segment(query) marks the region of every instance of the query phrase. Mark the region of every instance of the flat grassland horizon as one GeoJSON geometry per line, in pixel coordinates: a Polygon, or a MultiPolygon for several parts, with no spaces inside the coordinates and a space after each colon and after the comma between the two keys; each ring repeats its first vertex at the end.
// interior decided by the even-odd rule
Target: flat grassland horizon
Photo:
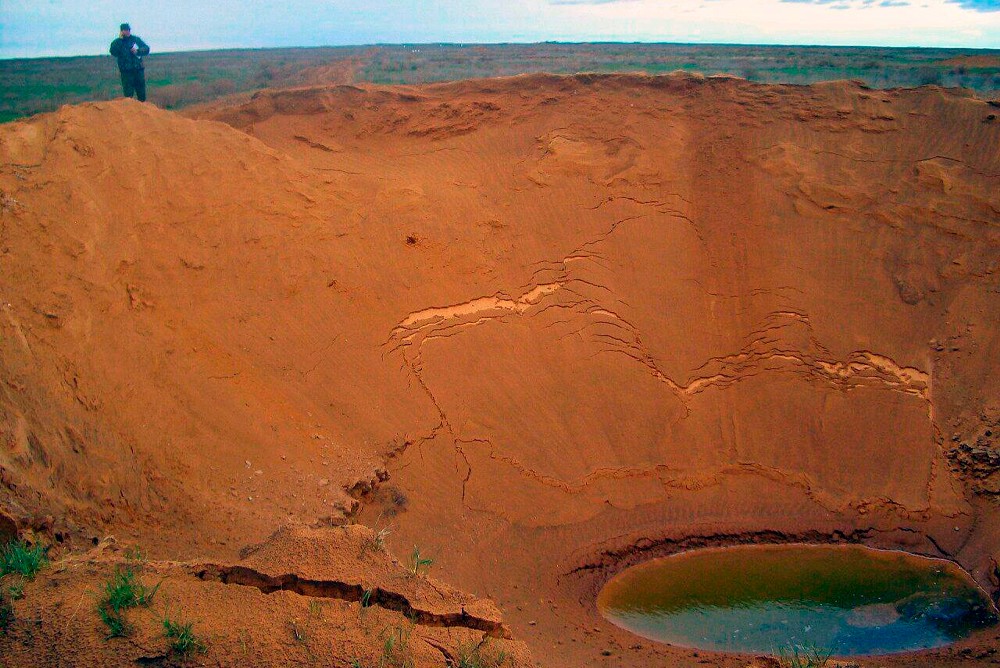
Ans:
{"type": "MultiPolygon", "coordinates": [[[[437,44],[219,50],[164,53],[153,52],[146,60],[149,100],[161,107],[175,109],[233,94],[273,87],[333,83],[413,84],[542,72],[565,74],[583,72],[660,74],[678,70],[707,75],[730,74],[765,83],[808,84],[826,80],[857,79],[876,89],[933,85],[971,89],[984,98],[996,97],[1000,89],[1000,50],[945,48],[712,45],[635,43],[545,43],[531,44],[437,44]]],[[[121,94],[114,59],[109,56],[68,57],[0,60],[0,122],[53,110],[64,104],[113,99],[121,94]]]]}

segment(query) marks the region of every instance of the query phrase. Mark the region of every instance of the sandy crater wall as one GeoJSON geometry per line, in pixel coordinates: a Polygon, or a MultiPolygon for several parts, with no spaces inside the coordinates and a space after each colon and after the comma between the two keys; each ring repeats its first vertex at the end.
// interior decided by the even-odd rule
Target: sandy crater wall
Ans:
{"type": "Polygon", "coordinates": [[[952,556],[988,585],[1000,543],[995,500],[972,491],[952,447],[983,436],[997,418],[1000,128],[986,102],[944,90],[874,91],[847,82],[805,87],[756,85],[728,78],[586,76],[530,77],[399,88],[341,86],[263,92],[246,102],[199,111],[196,121],[128,102],[86,105],[2,128],[4,416],[9,447],[2,460],[16,512],[78,527],[127,525],[163,551],[230,551],[267,534],[280,518],[340,516],[358,511],[365,522],[393,523],[395,545],[428,549],[454,584],[498,599],[517,634],[543,646],[602,622],[586,617],[595,581],[579,575],[648,553],[714,541],[848,539],[952,556]]]}

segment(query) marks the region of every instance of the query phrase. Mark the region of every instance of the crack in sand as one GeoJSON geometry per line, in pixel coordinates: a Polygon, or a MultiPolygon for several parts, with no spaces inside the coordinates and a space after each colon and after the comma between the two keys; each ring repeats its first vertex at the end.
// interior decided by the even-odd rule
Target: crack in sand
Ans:
{"type": "Polygon", "coordinates": [[[915,396],[929,403],[930,375],[912,367],[900,366],[888,357],[867,351],[856,351],[851,353],[846,361],[827,360],[816,358],[794,350],[775,349],[764,353],[746,349],[739,353],[721,358],[719,362],[725,370],[712,375],[694,378],[685,385],[677,386],[680,392],[686,395],[696,394],[709,387],[726,387],[745,378],[764,371],[796,373],[846,390],[867,386],[878,386],[885,389],[915,396]],[[768,366],[770,361],[780,361],[788,364],[768,366]]]}
{"type": "Polygon", "coordinates": [[[476,616],[467,612],[463,606],[459,612],[441,613],[426,609],[414,604],[403,594],[375,586],[366,589],[363,584],[356,584],[335,580],[313,580],[291,573],[272,576],[246,566],[225,566],[209,564],[200,566],[195,575],[201,580],[216,581],[229,585],[253,587],[266,594],[284,590],[306,597],[335,599],[350,602],[359,602],[367,596],[368,604],[401,613],[418,625],[437,627],[461,627],[484,632],[497,637],[509,638],[509,632],[501,622],[476,616]]]}
{"type": "MultiPolygon", "coordinates": [[[[909,509],[886,497],[855,499],[845,502],[823,492],[807,474],[787,470],[757,462],[738,461],[723,465],[713,470],[687,473],[683,469],[667,464],[651,464],[635,466],[607,467],[598,468],[574,480],[568,481],[538,472],[512,456],[498,453],[490,439],[477,438],[461,441],[465,443],[481,443],[487,445],[489,459],[509,465],[521,477],[568,494],[578,494],[603,481],[657,479],[665,491],[675,490],[694,491],[721,484],[726,476],[753,475],[801,489],[807,498],[826,510],[839,513],[852,509],[867,512],[883,508],[893,509],[898,516],[912,520],[921,520],[931,504],[921,508],[909,509]]],[[[472,466],[463,450],[462,455],[469,469],[463,483],[463,503],[466,495],[466,487],[472,475],[472,466]]]]}
{"type": "MultiPolygon", "coordinates": [[[[693,378],[681,385],[661,371],[653,356],[646,351],[636,327],[613,310],[583,299],[568,306],[571,310],[598,318],[576,331],[602,324],[614,326],[631,335],[632,341],[607,333],[597,333],[593,336],[611,346],[600,351],[623,354],[645,366],[650,374],[683,400],[711,388],[724,388],[760,373],[792,373],[845,390],[869,386],[916,396],[930,405],[930,375],[916,368],[900,365],[887,356],[863,350],[852,352],[846,361],[838,361],[779,346],[780,340],[769,335],[800,322],[811,329],[806,314],[788,310],[772,312],[760,328],[750,333],[751,341],[738,353],[710,358],[699,369],[715,365],[720,368],[716,373],[693,378]]],[[[408,365],[440,413],[443,422],[424,441],[434,438],[442,428],[451,435],[455,449],[467,467],[462,483],[462,503],[466,506],[467,488],[473,473],[472,463],[462,444],[483,443],[488,446],[490,458],[512,467],[520,476],[569,494],[576,494],[601,481],[658,478],[665,491],[699,489],[718,484],[728,475],[757,475],[801,489],[816,504],[835,513],[851,509],[866,511],[888,507],[908,518],[918,518],[926,509],[907,509],[887,498],[858,499],[846,503],[822,491],[807,475],[757,463],[734,461],[715,470],[685,475],[675,467],[664,464],[599,468],[575,480],[567,481],[535,471],[512,456],[499,454],[487,438],[460,439],[453,431],[444,412],[423,378],[419,355],[422,344],[434,338],[446,338],[494,317],[480,317],[470,322],[451,324],[432,308],[418,313],[434,315],[413,320],[418,327],[405,329],[407,345],[423,330],[450,331],[448,335],[426,334],[416,343],[417,355],[411,359],[404,353],[408,365]]],[[[543,298],[557,291],[531,289],[515,300],[504,300],[508,312],[524,315],[532,308],[567,307],[559,304],[542,305],[543,298]]],[[[455,319],[479,315],[476,310],[450,307],[455,319]]],[[[810,346],[823,356],[829,356],[829,351],[814,339],[810,346]]],[[[544,285],[565,287],[565,282],[544,285]]]]}
{"type": "MultiPolygon", "coordinates": [[[[600,468],[570,482],[535,471],[513,457],[499,454],[487,438],[460,439],[422,374],[421,347],[429,341],[454,337],[469,329],[510,316],[536,317],[551,309],[564,309],[585,319],[584,325],[558,337],[560,341],[594,327],[610,327],[614,330],[593,332],[592,339],[602,344],[596,354],[621,354],[637,362],[681,400],[687,412],[689,398],[710,389],[723,389],[762,373],[788,373],[844,391],[872,387],[914,396],[927,403],[930,420],[930,374],[914,367],[901,365],[888,356],[866,350],[856,350],[840,361],[816,337],[807,314],[794,309],[775,310],[764,318],[760,326],[747,334],[747,343],[738,352],[709,358],[682,384],[665,373],[644,342],[638,327],[611,306],[574,288],[601,290],[618,303],[624,304],[608,286],[569,275],[571,262],[601,262],[604,258],[592,248],[609,237],[623,224],[643,217],[633,216],[617,220],[605,232],[579,246],[561,260],[538,260],[532,279],[549,272],[550,280],[524,286],[518,297],[500,293],[446,306],[427,308],[409,313],[390,333],[385,345],[391,345],[390,352],[398,352],[439,414],[440,424],[420,444],[445,431],[450,435],[457,455],[467,467],[462,484],[462,504],[466,505],[466,491],[474,470],[463,444],[485,443],[491,459],[504,462],[524,477],[573,495],[603,480],[658,478],[664,489],[695,489],[721,483],[723,476],[753,474],[797,487],[819,506],[839,513],[852,507],[868,509],[890,505],[908,517],[919,511],[909,511],[886,499],[864,499],[846,503],[822,492],[808,476],[752,462],[733,461],[716,470],[686,475],[667,464],[600,468]],[[805,350],[784,341],[786,328],[803,326],[808,344],[805,350]],[[575,299],[557,301],[559,293],[573,295],[575,299]]],[[[546,323],[545,328],[572,322],[570,318],[546,323]]],[[[664,204],[624,198],[646,206],[664,204]]]]}
{"type": "MultiPolygon", "coordinates": [[[[402,352],[407,364],[418,377],[421,371],[420,348],[431,340],[453,337],[463,330],[509,315],[524,316],[537,307],[536,316],[551,308],[564,308],[596,320],[572,331],[576,335],[593,325],[606,324],[621,328],[626,338],[605,332],[594,333],[593,338],[607,345],[600,352],[624,355],[645,367],[649,373],[683,401],[709,388],[724,388],[763,372],[792,373],[845,390],[874,386],[915,396],[930,403],[930,375],[914,367],[901,365],[887,356],[867,350],[854,351],[844,360],[838,360],[814,337],[808,315],[792,310],[775,311],[766,318],[762,327],[751,332],[747,338],[757,335],[738,352],[710,358],[694,371],[703,370],[713,363],[719,367],[715,373],[690,377],[683,383],[676,381],[663,371],[643,340],[638,328],[615,310],[571,288],[576,283],[615,294],[610,289],[597,283],[569,276],[567,262],[580,259],[579,248],[561,261],[541,261],[536,264],[553,265],[536,270],[535,274],[545,271],[558,272],[557,280],[525,288],[523,293],[515,298],[497,295],[477,298],[450,306],[428,308],[411,313],[393,329],[387,342],[397,342],[392,351],[414,344],[417,352],[412,358],[402,352]],[[780,340],[766,335],[800,322],[808,328],[810,344],[815,353],[781,345],[780,340]],[[576,295],[579,299],[570,303],[543,303],[546,298],[560,291],[576,295]]],[[[619,225],[631,218],[619,220],[601,239],[605,238],[619,225]]],[[[417,378],[426,392],[430,393],[423,378],[417,378]]]]}
{"type": "MultiPolygon", "coordinates": [[[[950,156],[940,155],[934,155],[927,157],[915,159],[889,159],[867,158],[849,155],[829,150],[815,150],[815,154],[820,154],[831,155],[855,162],[864,163],[910,165],[915,165],[936,160],[955,163],[961,166],[974,174],[988,178],[997,178],[1000,174],[987,172],[977,169],[964,161],[950,156]]],[[[775,147],[774,146],[763,149],[762,153],[775,147]]]]}
{"type": "Polygon", "coordinates": [[[545,296],[563,287],[561,283],[551,283],[536,286],[515,299],[505,298],[498,295],[474,299],[463,303],[450,306],[429,308],[412,313],[399,324],[392,332],[394,337],[402,330],[414,329],[414,325],[420,325],[418,329],[426,324],[492,311],[503,311],[521,314],[537,303],[545,296]]]}
{"type": "Polygon", "coordinates": [[[901,532],[917,535],[925,539],[944,558],[954,560],[953,554],[946,550],[928,533],[907,526],[885,527],[858,527],[851,531],[835,530],[827,532],[816,530],[809,530],[801,532],[785,532],[768,529],[758,531],[683,535],[675,538],[667,537],[654,538],[639,536],[630,539],[624,534],[608,541],[629,541],[624,547],[604,549],[581,564],[563,571],[557,578],[576,577],[594,572],[612,574],[638,561],[644,561],[656,556],[665,556],[683,551],[708,547],[722,547],[746,544],[776,544],[797,543],[820,544],[866,544],[874,535],[901,532]]]}

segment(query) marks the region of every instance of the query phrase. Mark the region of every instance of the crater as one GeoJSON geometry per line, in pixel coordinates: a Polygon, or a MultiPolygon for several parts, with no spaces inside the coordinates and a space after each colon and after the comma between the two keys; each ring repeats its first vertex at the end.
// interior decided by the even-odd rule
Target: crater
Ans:
{"type": "Polygon", "coordinates": [[[842,656],[889,654],[942,647],[997,623],[997,611],[985,593],[956,565],[947,561],[857,546],[759,545],[694,550],[641,563],[618,574],[606,584],[597,597],[599,611],[614,624],[644,638],[678,646],[711,651],[789,653],[803,651],[842,656]]]}

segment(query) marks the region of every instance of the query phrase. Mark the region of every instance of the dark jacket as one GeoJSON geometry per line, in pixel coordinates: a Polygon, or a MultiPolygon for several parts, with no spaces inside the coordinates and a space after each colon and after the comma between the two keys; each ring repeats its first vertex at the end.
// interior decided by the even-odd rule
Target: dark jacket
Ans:
{"type": "Polygon", "coordinates": [[[110,50],[111,55],[116,56],[119,70],[122,72],[145,69],[141,57],[149,54],[150,50],[148,46],[142,39],[135,35],[130,35],[125,38],[118,37],[111,43],[110,50]],[[133,44],[138,47],[137,53],[133,53],[132,49],[133,44]]]}

